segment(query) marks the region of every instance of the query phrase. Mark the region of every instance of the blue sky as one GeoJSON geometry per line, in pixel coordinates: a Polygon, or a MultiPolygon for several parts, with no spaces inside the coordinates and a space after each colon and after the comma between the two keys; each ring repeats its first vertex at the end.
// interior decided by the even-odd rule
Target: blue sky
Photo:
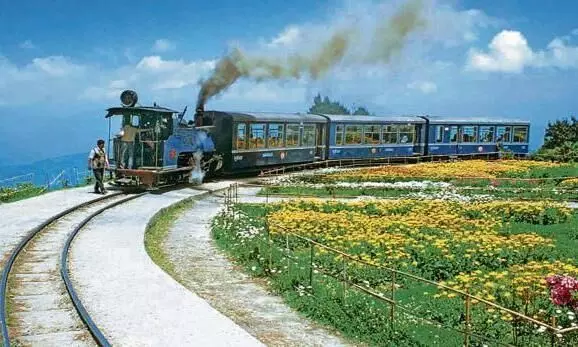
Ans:
{"type": "MultiPolygon", "coordinates": [[[[179,109],[187,105],[192,109],[196,100],[199,78],[208,76],[217,59],[234,43],[257,56],[282,56],[288,52],[310,53],[336,28],[340,28],[349,17],[361,18],[361,32],[370,35],[371,25],[385,21],[404,1],[336,1],[197,1],[100,1],[87,4],[77,1],[0,1],[0,146],[0,166],[90,150],[96,138],[106,136],[107,124],[104,120],[104,109],[118,104],[119,92],[126,88],[135,89],[143,103],[156,103],[179,109]]],[[[578,75],[578,1],[547,2],[534,0],[515,1],[426,0],[423,11],[428,26],[412,33],[391,63],[361,66],[340,64],[321,80],[301,79],[258,83],[248,80],[241,81],[207,104],[208,109],[305,112],[316,92],[324,93],[349,105],[362,104],[377,113],[419,113],[450,116],[488,116],[529,119],[533,122],[532,147],[539,146],[547,120],[570,116],[577,111],[576,82],[578,75]]],[[[358,50],[369,48],[360,44],[358,50]]]]}

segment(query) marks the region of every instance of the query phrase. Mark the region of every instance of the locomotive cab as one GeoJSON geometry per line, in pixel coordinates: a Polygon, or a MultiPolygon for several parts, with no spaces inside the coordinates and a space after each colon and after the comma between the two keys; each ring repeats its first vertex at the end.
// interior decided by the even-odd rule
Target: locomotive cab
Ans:
{"type": "Polygon", "coordinates": [[[155,105],[149,107],[136,105],[136,92],[126,91],[120,96],[124,106],[108,108],[106,118],[117,116],[121,117],[120,128],[112,140],[113,146],[111,163],[115,178],[114,182],[118,185],[144,186],[150,188],[182,182],[202,181],[207,163],[213,160],[214,145],[211,134],[207,130],[199,129],[183,120],[185,111],[180,112],[155,105]]]}

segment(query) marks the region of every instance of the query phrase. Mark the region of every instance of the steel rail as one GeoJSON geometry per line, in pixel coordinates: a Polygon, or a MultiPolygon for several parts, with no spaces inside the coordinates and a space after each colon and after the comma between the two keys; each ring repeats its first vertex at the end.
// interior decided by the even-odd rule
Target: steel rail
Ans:
{"type": "Polygon", "coordinates": [[[100,346],[107,347],[111,346],[107,339],[94,322],[80,300],[71,282],[68,270],[68,254],[72,242],[81,229],[95,217],[107,210],[127,202],[148,194],[148,192],[137,194],[114,202],[96,211],[88,216],[81,222],[77,226],[68,237],[62,250],[61,255],[60,268],[61,276],[64,282],[70,297],[77,312],[87,327],[93,337],[100,346]]]}
{"type": "Polygon", "coordinates": [[[1,279],[0,280],[0,321],[3,345],[7,347],[10,346],[10,341],[7,323],[6,300],[6,293],[9,274],[17,257],[31,239],[48,226],[59,219],[76,211],[79,209],[123,194],[121,191],[117,193],[114,193],[76,205],[57,214],[47,219],[36,227],[30,230],[17,246],[13,249],[7,262],[4,266],[1,279]]]}

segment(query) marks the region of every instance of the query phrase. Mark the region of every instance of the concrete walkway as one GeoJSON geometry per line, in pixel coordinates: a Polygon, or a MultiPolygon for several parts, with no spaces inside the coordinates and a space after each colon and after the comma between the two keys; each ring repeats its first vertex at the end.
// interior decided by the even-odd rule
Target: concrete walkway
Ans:
{"type": "MultiPolygon", "coordinates": [[[[73,281],[87,310],[112,345],[125,346],[263,346],[260,342],[193,293],[178,283],[162,270],[150,259],[144,247],[144,233],[148,221],[158,210],[188,197],[203,194],[201,190],[183,189],[159,195],[147,195],[108,211],[99,216],[82,231],[72,246],[71,259],[71,269],[73,281]]],[[[201,189],[225,187],[229,182],[204,185],[201,189]]]]}
{"type": "MultiPolygon", "coordinates": [[[[210,196],[199,201],[186,213],[179,218],[171,229],[164,247],[180,281],[188,288],[199,295],[238,324],[269,346],[342,346],[347,345],[339,336],[318,326],[294,311],[285,304],[282,298],[269,292],[266,288],[238,269],[216,247],[211,236],[210,224],[212,219],[223,206],[223,199],[215,196],[210,196]]],[[[243,202],[265,200],[252,196],[257,190],[240,188],[239,197],[243,202]]]]}

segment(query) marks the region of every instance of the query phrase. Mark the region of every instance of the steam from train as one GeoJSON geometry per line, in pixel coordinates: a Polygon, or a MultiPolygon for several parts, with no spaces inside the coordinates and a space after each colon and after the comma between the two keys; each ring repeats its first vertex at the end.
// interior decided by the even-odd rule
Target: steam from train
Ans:
{"type": "Polygon", "coordinates": [[[361,34],[356,27],[351,26],[334,30],[327,41],[318,43],[319,49],[309,54],[295,54],[287,56],[283,59],[260,56],[249,56],[238,48],[235,48],[218,62],[212,74],[208,79],[200,81],[201,87],[198,97],[197,109],[202,110],[206,102],[231,86],[240,78],[247,78],[259,81],[292,78],[298,79],[307,73],[313,80],[323,77],[332,67],[341,62],[348,64],[361,63],[388,63],[391,57],[402,49],[409,34],[419,28],[424,26],[425,21],[421,14],[423,7],[422,0],[411,0],[405,4],[388,20],[382,20],[374,27],[369,48],[363,51],[353,48],[355,42],[361,38],[361,34]],[[351,59],[344,61],[347,54],[351,59]]]}

